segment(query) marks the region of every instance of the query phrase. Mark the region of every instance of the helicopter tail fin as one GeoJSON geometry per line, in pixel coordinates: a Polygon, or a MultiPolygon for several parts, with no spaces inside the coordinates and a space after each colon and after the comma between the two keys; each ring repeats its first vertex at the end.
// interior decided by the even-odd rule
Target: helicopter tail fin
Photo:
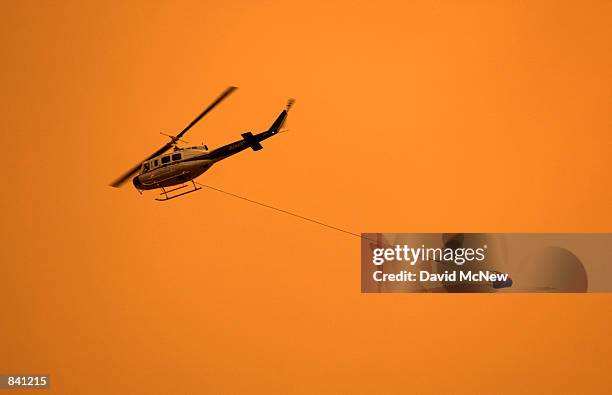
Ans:
{"type": "Polygon", "coordinates": [[[267,133],[271,134],[272,135],[278,133],[280,129],[283,125],[288,114],[288,112],[293,105],[295,101],[294,99],[289,99],[285,108],[279,115],[277,118],[268,130],[267,133]]]}
{"type": "Polygon", "coordinates": [[[294,102],[293,98],[289,100],[285,108],[278,116],[274,122],[267,131],[262,132],[254,135],[250,132],[243,133],[242,136],[244,140],[252,150],[256,151],[261,150],[263,147],[260,142],[269,138],[280,132],[280,130],[284,123],[287,116],[289,110],[292,106],[294,102]]]}

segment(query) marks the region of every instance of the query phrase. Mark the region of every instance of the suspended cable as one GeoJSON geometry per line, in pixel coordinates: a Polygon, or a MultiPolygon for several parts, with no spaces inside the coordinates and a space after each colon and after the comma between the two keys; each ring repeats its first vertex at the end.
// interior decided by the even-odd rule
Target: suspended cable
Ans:
{"type": "Polygon", "coordinates": [[[227,195],[261,206],[307,221],[317,224],[321,226],[341,232],[346,234],[377,243],[377,241],[368,238],[356,233],[343,229],[331,225],[308,217],[303,216],[287,210],[283,209],[267,204],[256,201],[252,199],[229,192],[206,184],[195,182],[197,185],[208,188],[227,195]]]}

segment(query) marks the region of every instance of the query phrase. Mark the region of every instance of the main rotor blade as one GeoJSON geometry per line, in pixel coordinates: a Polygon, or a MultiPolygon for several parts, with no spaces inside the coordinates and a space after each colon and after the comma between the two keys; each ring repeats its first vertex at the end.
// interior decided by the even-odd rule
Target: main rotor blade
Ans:
{"type": "Polygon", "coordinates": [[[115,188],[119,188],[120,187],[132,176],[136,173],[137,173],[141,166],[141,164],[138,164],[133,168],[120,177],[109,185],[115,188]]]}
{"type": "Polygon", "coordinates": [[[178,134],[176,135],[176,139],[179,139],[191,128],[202,118],[235,90],[238,87],[230,86],[210,105],[197,117],[178,134]]]}
{"type": "Polygon", "coordinates": [[[172,147],[174,142],[179,141],[182,136],[209,112],[234,91],[238,87],[230,86],[211,104],[197,117],[178,134],[174,137],[170,143],[168,143],[145,159],[139,164],[135,166],[112,183],[109,185],[116,188],[120,187],[130,178],[138,172],[141,167],[142,163],[162,154],[172,147]]]}
{"type": "Polygon", "coordinates": [[[120,177],[112,183],[111,182],[110,186],[117,188],[121,187],[126,181],[138,172],[142,165],[142,163],[164,153],[173,146],[171,143],[167,143],[167,144],[149,156],[120,177]]]}

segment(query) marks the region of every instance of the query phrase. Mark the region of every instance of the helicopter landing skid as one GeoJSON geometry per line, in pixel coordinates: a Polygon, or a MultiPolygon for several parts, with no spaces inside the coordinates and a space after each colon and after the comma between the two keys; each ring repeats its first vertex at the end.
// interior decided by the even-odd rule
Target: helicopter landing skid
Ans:
{"type": "Polygon", "coordinates": [[[169,194],[178,190],[180,190],[189,186],[188,184],[184,184],[176,188],[169,190],[164,189],[166,188],[160,187],[161,191],[163,191],[159,194],[164,196],[160,198],[156,198],[155,200],[160,201],[165,201],[173,199],[187,194],[195,192],[201,189],[202,189],[202,187],[198,187],[193,180],[191,182],[194,188],[187,191],[173,195],[169,195],[169,194]]]}

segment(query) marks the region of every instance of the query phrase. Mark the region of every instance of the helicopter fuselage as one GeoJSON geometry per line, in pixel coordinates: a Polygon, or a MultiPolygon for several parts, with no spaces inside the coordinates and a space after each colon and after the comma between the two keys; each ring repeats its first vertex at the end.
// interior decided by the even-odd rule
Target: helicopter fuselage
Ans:
{"type": "Polygon", "coordinates": [[[192,180],[207,171],[214,163],[236,154],[250,147],[255,151],[262,149],[260,142],[278,133],[277,127],[255,135],[249,132],[242,134],[243,139],[210,151],[205,146],[201,146],[181,149],[176,149],[172,152],[155,157],[142,163],[141,173],[133,178],[132,182],[137,190],[148,190],[168,187],[185,183],[192,180]]]}
{"type": "Polygon", "coordinates": [[[132,182],[135,187],[140,190],[147,190],[176,185],[189,181],[199,176],[211,167],[214,162],[208,159],[203,159],[208,151],[198,148],[191,148],[187,149],[180,149],[168,154],[159,156],[143,163],[141,173],[133,178],[132,182]]]}

